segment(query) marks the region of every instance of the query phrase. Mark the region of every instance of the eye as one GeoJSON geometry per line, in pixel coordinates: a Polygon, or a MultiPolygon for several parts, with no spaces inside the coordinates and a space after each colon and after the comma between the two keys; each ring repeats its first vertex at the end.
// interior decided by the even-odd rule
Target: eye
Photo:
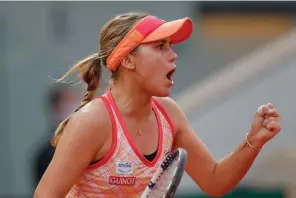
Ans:
{"type": "Polygon", "coordinates": [[[160,43],[158,46],[159,49],[162,50],[165,48],[165,43],[160,43]]]}

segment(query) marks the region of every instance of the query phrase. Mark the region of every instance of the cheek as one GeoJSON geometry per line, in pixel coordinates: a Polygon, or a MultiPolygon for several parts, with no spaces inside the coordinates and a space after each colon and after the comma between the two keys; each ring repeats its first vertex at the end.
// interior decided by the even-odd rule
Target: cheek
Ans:
{"type": "Polygon", "coordinates": [[[140,79],[143,83],[151,85],[152,84],[154,84],[158,82],[161,75],[160,76],[161,72],[160,71],[161,69],[159,64],[156,64],[159,62],[156,60],[150,60],[152,59],[145,61],[141,66],[141,68],[139,72],[140,76],[141,79],[140,79]]]}
{"type": "Polygon", "coordinates": [[[137,56],[136,63],[137,67],[137,71],[139,78],[138,80],[145,86],[155,86],[161,79],[162,81],[163,73],[163,69],[166,63],[165,62],[165,58],[163,53],[154,49],[150,46],[142,46],[139,50],[137,56]]]}
{"type": "Polygon", "coordinates": [[[151,54],[149,53],[142,57],[140,62],[139,63],[139,67],[140,71],[143,76],[147,76],[147,74],[153,74],[155,75],[160,72],[162,67],[164,64],[162,60],[163,60],[160,56],[159,54],[154,54],[156,53],[151,54]]]}

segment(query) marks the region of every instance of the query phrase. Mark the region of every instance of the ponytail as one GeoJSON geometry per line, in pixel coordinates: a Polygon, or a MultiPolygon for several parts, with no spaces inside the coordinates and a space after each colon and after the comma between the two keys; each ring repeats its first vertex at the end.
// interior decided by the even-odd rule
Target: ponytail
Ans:
{"type": "MultiPolygon", "coordinates": [[[[80,72],[81,78],[87,85],[87,92],[83,98],[80,104],[75,111],[76,112],[88,103],[95,97],[96,93],[96,92],[99,88],[101,76],[101,59],[98,54],[98,52],[87,57],[79,62],[75,65],[58,80],[58,82],[62,81],[63,80],[75,71],[77,70],[80,72]]],[[[68,122],[71,117],[71,114],[70,116],[60,123],[51,141],[51,145],[55,147],[57,146],[58,142],[61,137],[62,133],[68,122]]]]}

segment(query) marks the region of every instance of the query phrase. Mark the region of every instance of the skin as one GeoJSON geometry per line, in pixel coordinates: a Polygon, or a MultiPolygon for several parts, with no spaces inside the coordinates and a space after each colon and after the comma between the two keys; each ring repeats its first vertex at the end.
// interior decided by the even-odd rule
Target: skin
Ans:
{"type": "MultiPolygon", "coordinates": [[[[134,53],[128,55],[121,63],[119,79],[113,85],[111,91],[116,104],[134,142],[140,151],[144,154],[150,154],[157,149],[158,136],[156,119],[151,106],[152,97],[154,97],[162,104],[172,120],[176,134],[173,147],[181,147],[187,150],[188,156],[186,171],[203,191],[209,195],[218,197],[227,193],[236,186],[248,171],[259,152],[248,145],[245,140],[229,155],[218,161],[210,154],[207,148],[190,125],[185,115],[176,103],[168,97],[173,83],[165,76],[176,69],[175,61],[178,57],[171,48],[169,39],[146,44],[141,44],[134,53]],[[140,137],[137,132],[139,128],[143,133],[140,137]]],[[[101,99],[95,99],[86,105],[71,118],[57,147],[54,157],[38,186],[33,197],[47,198],[48,194],[52,198],[65,196],[88,165],[104,157],[110,148],[112,139],[111,134],[112,128],[108,113],[101,99]]],[[[280,131],[280,118],[278,112],[272,104],[268,104],[255,113],[254,119],[249,131],[248,139],[251,145],[257,148],[261,148],[280,131]]]]}

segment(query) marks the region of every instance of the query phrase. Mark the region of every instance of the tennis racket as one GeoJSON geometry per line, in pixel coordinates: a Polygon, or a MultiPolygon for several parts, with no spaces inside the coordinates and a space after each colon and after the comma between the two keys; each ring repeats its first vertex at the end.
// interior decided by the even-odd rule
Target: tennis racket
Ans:
{"type": "Polygon", "coordinates": [[[160,167],[156,170],[156,172],[152,177],[148,185],[142,195],[141,198],[158,198],[156,197],[170,198],[174,197],[176,191],[182,178],[184,171],[187,158],[187,151],[181,148],[178,148],[171,153],[170,153],[162,163],[160,167]]]}

